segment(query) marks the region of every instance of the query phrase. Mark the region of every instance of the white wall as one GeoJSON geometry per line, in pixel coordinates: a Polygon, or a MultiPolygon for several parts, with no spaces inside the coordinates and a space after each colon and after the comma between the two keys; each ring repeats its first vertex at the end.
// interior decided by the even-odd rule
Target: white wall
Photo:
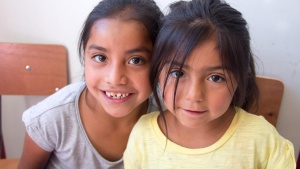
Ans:
{"type": "Polygon", "coordinates": [[[279,133],[294,143],[296,158],[298,156],[300,145],[300,136],[299,132],[300,126],[300,111],[299,107],[300,101],[300,40],[300,0],[288,0],[284,1],[280,0],[228,0],[227,2],[237,9],[241,11],[248,22],[252,39],[253,53],[260,59],[257,60],[258,74],[277,78],[283,81],[285,88],[279,116],[276,129],[278,129],[279,133]]]}
{"type": "MultiPolygon", "coordinates": [[[[300,111],[298,107],[300,103],[300,68],[300,32],[300,1],[296,0],[227,0],[227,2],[237,9],[241,11],[249,24],[254,54],[261,60],[256,62],[258,62],[258,74],[278,78],[284,82],[285,89],[280,114],[277,126],[278,131],[285,137],[292,141],[295,147],[296,156],[298,156],[300,145],[300,136],[298,131],[300,126],[300,111]]],[[[78,39],[81,27],[90,10],[98,3],[98,0],[21,0],[0,0],[0,42],[41,43],[47,43],[62,44],[68,49],[69,69],[70,82],[74,82],[81,79],[82,69],[78,61],[77,46],[78,39]]],[[[25,130],[21,121],[21,115],[23,111],[45,97],[25,96],[4,96],[2,105],[3,107],[3,128],[8,158],[20,157],[22,149],[25,130]]],[[[156,0],[159,6],[163,9],[173,0],[156,0]]]]}

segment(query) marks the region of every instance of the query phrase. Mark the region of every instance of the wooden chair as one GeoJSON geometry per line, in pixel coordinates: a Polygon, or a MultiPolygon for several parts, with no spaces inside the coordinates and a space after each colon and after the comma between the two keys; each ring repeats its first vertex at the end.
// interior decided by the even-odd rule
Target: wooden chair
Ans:
{"type": "Polygon", "coordinates": [[[3,169],[17,169],[19,161],[19,159],[0,159],[0,168],[3,169]]]}
{"type": "Polygon", "coordinates": [[[283,82],[277,79],[267,77],[257,76],[256,81],[258,85],[260,94],[259,96],[257,113],[256,114],[254,108],[252,108],[249,112],[259,115],[260,115],[264,116],[266,120],[267,120],[273,125],[276,127],[276,125],[280,108],[281,103],[284,89],[284,85],[283,82]]]}
{"type": "Polygon", "coordinates": [[[53,93],[66,85],[67,85],[67,53],[66,48],[60,45],[36,44],[5,43],[0,43],[0,152],[3,155],[2,158],[5,158],[5,153],[4,146],[1,147],[3,144],[1,118],[1,95],[49,95],[53,93]]]}

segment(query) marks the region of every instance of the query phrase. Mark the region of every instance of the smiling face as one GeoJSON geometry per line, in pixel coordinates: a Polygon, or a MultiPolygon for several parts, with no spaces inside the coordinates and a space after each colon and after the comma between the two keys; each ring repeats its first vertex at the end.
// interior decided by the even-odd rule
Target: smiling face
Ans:
{"type": "MultiPolygon", "coordinates": [[[[170,112],[169,115],[173,115],[178,123],[179,124],[189,128],[197,128],[207,126],[217,121],[224,115],[230,113],[228,110],[234,93],[237,87],[237,83],[229,71],[223,69],[219,53],[216,48],[216,42],[213,40],[209,40],[201,46],[196,46],[192,51],[185,62],[181,72],[179,69],[179,63],[175,63],[175,67],[170,72],[165,90],[164,103],[167,108],[170,112]],[[176,81],[176,77],[179,77],[177,91],[175,98],[175,111],[173,108],[174,88],[176,81]]],[[[160,77],[160,86],[163,86],[165,77],[166,77],[169,66],[165,66],[160,77]]]]}
{"type": "Polygon", "coordinates": [[[122,20],[118,18],[109,18],[105,19],[101,19],[95,22],[91,30],[89,39],[86,46],[85,51],[84,63],[85,77],[88,92],[91,96],[93,102],[97,108],[108,113],[109,114],[114,117],[123,117],[129,114],[133,111],[140,111],[140,104],[146,101],[150,94],[151,90],[149,79],[149,73],[153,44],[144,25],[139,22],[132,20],[122,20]]]}

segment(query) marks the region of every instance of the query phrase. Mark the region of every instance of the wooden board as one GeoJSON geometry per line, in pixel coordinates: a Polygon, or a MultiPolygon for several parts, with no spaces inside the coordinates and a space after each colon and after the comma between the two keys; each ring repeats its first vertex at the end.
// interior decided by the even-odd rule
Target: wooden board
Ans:
{"type": "Polygon", "coordinates": [[[32,44],[4,43],[0,43],[0,95],[49,95],[53,93],[67,84],[67,53],[66,48],[60,45],[32,44]]]}
{"type": "Polygon", "coordinates": [[[275,126],[276,126],[277,121],[283,94],[284,88],[283,82],[277,79],[265,77],[258,76],[256,79],[260,94],[259,97],[258,105],[258,109],[257,114],[254,109],[252,109],[248,112],[254,113],[259,115],[263,115],[269,122],[275,126]]]}
{"type": "Polygon", "coordinates": [[[19,159],[0,159],[0,169],[17,169],[18,163],[19,163],[19,159]]]}

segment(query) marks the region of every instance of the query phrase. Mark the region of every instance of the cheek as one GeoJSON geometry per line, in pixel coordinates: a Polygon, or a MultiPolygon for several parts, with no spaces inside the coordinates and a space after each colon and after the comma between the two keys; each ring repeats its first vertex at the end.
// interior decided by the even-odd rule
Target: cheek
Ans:
{"type": "Polygon", "coordinates": [[[86,65],[84,67],[84,77],[86,81],[93,81],[94,78],[95,70],[94,70],[90,67],[92,66],[86,65]]]}
{"type": "Polygon", "coordinates": [[[227,90],[228,91],[225,91],[221,93],[221,92],[216,94],[216,96],[212,98],[214,103],[214,107],[218,108],[222,112],[228,111],[227,110],[230,106],[232,99],[233,98],[231,93],[227,90]]]}
{"type": "MultiPolygon", "coordinates": [[[[164,91],[163,90],[163,86],[161,86],[161,92],[163,92],[164,92],[164,103],[169,110],[172,110],[173,109],[174,93],[174,84],[169,81],[171,80],[169,80],[166,85],[166,89],[165,87],[164,91]]],[[[176,97],[178,97],[179,94],[177,93],[179,92],[177,88],[177,92],[176,97]]],[[[164,85],[164,83],[160,83],[163,85],[164,85]]],[[[175,99],[177,100],[179,99],[175,99]]]]}
{"type": "Polygon", "coordinates": [[[152,92],[152,91],[149,78],[148,77],[148,76],[144,78],[139,78],[136,80],[136,84],[140,86],[140,88],[144,90],[144,91],[148,91],[152,92]]]}
{"type": "Polygon", "coordinates": [[[137,85],[139,88],[145,92],[150,94],[152,91],[150,83],[149,74],[149,70],[147,69],[143,70],[140,70],[138,74],[136,71],[132,72],[132,76],[133,75],[131,78],[133,83],[137,85]]]}
{"type": "Polygon", "coordinates": [[[93,73],[88,67],[84,67],[84,78],[86,85],[89,89],[90,90],[91,90],[93,85],[95,82],[94,83],[95,79],[94,77],[93,79],[93,73]]]}
{"type": "Polygon", "coordinates": [[[91,90],[92,90],[92,88],[98,85],[103,79],[106,75],[105,76],[105,71],[103,71],[100,69],[98,69],[94,67],[90,64],[87,64],[87,62],[84,66],[84,79],[88,88],[91,90]]]}

